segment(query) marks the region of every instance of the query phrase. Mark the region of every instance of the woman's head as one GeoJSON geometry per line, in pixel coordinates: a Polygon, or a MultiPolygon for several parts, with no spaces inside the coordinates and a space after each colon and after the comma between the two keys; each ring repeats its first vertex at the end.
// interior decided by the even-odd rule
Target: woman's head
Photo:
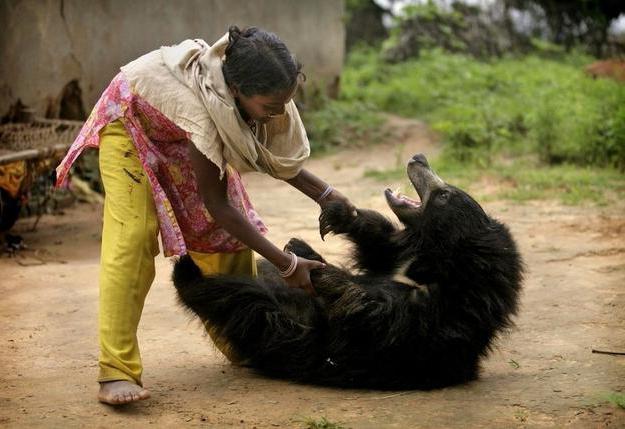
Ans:
{"type": "Polygon", "coordinates": [[[222,68],[226,83],[245,114],[251,119],[265,121],[284,112],[284,106],[293,96],[297,88],[298,78],[301,74],[301,66],[290,53],[285,45],[275,34],[253,27],[242,30],[235,26],[229,28],[229,43],[225,51],[225,57],[222,68]]]}

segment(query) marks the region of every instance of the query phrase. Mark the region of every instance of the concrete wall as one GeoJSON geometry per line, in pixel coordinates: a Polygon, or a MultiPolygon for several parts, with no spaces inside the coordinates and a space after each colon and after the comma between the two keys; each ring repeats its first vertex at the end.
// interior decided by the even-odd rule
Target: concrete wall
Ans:
{"type": "Polygon", "coordinates": [[[85,105],[88,112],[120,66],[151,50],[189,38],[202,38],[210,44],[226,32],[229,25],[235,24],[241,27],[253,25],[275,32],[304,65],[304,71],[311,82],[329,82],[339,75],[343,63],[344,47],[343,0],[75,0],[0,0],[0,115],[4,114],[12,103],[18,98],[42,115],[49,101],[57,97],[65,85],[73,79],[79,79],[85,105]]]}

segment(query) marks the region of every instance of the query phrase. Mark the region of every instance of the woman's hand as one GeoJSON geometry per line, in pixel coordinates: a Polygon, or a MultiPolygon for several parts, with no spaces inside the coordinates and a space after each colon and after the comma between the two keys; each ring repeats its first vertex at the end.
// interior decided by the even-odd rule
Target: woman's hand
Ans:
{"type": "Polygon", "coordinates": [[[304,290],[311,295],[316,295],[316,293],[310,279],[310,271],[314,269],[320,269],[325,267],[324,263],[318,261],[310,260],[301,257],[297,257],[297,266],[295,272],[291,275],[284,278],[285,281],[290,288],[299,288],[304,290]]]}

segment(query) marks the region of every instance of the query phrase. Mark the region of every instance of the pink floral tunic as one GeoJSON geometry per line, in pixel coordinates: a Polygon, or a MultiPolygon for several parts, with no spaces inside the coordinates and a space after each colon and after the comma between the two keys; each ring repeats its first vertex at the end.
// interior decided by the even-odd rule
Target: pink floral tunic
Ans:
{"type": "MultiPolygon", "coordinates": [[[[119,73],[104,92],[63,160],[57,168],[57,186],[63,186],[67,183],[70,167],[83,150],[90,147],[99,148],[99,132],[107,124],[118,119],[122,120],[137,149],[138,156],[151,185],[159,223],[162,244],[165,256],[182,255],[189,250],[204,253],[231,253],[247,247],[215,223],[202,201],[188,155],[189,135],[147,102],[133,92],[123,74],[119,73]]],[[[265,234],[267,229],[252,206],[238,172],[229,166],[227,172],[227,192],[230,205],[240,211],[261,234],[265,234]]]]}

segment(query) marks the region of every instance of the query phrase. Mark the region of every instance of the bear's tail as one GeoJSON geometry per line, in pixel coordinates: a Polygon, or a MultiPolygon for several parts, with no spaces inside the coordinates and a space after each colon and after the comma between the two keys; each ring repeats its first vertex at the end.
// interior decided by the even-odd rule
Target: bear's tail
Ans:
{"type": "Polygon", "coordinates": [[[184,255],[178,260],[174,266],[172,278],[177,289],[189,287],[202,279],[202,274],[200,268],[197,266],[189,255],[184,255]]]}
{"type": "Polygon", "coordinates": [[[299,378],[305,375],[315,364],[316,349],[318,345],[318,330],[316,326],[318,308],[313,299],[300,290],[291,290],[282,285],[272,288],[262,285],[255,278],[218,275],[220,276],[203,276],[190,257],[186,256],[181,258],[174,268],[173,280],[181,303],[200,318],[209,328],[211,335],[228,344],[241,361],[274,375],[299,378]],[[299,303],[297,309],[284,305],[286,301],[299,303]],[[289,294],[288,300],[276,299],[276,293],[280,295],[289,294]]]}

